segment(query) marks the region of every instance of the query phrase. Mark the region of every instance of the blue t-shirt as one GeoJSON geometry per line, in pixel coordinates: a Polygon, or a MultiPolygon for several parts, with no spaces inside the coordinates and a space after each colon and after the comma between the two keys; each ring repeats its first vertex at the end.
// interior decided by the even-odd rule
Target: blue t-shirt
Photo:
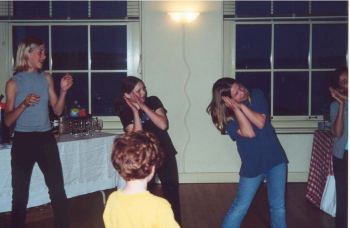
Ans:
{"type": "Polygon", "coordinates": [[[229,121],[227,125],[227,131],[232,140],[236,141],[237,145],[237,149],[242,162],[240,170],[240,175],[244,177],[254,177],[263,173],[265,173],[275,166],[282,163],[287,163],[288,161],[284,151],[276,135],[269,118],[268,105],[262,91],[257,89],[253,89],[250,94],[251,98],[250,101],[246,101],[245,105],[254,111],[266,115],[266,121],[264,126],[261,130],[252,124],[256,136],[254,138],[242,137],[237,132],[239,128],[238,122],[234,120],[229,121]]]}

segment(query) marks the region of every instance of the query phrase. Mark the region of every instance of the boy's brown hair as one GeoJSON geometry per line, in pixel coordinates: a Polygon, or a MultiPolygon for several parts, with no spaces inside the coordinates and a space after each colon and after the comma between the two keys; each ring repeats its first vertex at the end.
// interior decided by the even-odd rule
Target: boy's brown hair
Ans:
{"type": "Polygon", "coordinates": [[[153,134],[149,132],[142,131],[140,132],[133,132],[124,134],[115,139],[114,142],[111,158],[113,165],[122,177],[127,181],[135,179],[143,179],[149,175],[152,171],[152,166],[159,167],[161,164],[163,159],[163,155],[162,151],[159,146],[159,141],[153,134]]]}

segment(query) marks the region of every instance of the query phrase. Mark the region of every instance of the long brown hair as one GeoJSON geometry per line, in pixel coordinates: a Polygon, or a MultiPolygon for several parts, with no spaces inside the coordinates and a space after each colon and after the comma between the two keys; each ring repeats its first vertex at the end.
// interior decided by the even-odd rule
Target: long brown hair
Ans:
{"type": "Polygon", "coordinates": [[[140,79],[134,76],[128,76],[122,79],[121,88],[120,93],[116,99],[115,102],[115,110],[117,115],[119,115],[121,111],[121,110],[125,104],[124,98],[123,100],[124,93],[126,93],[128,94],[132,92],[135,87],[137,83],[142,82],[142,83],[144,82],[140,79]]]}
{"type": "Polygon", "coordinates": [[[227,123],[230,119],[234,118],[234,115],[232,111],[226,107],[222,99],[222,96],[226,96],[231,97],[231,88],[233,84],[238,83],[235,79],[226,77],[225,77],[216,81],[213,86],[212,91],[212,99],[210,103],[207,108],[207,113],[211,115],[212,121],[217,129],[222,133],[220,134],[225,134],[226,132],[226,127],[227,123]]]}

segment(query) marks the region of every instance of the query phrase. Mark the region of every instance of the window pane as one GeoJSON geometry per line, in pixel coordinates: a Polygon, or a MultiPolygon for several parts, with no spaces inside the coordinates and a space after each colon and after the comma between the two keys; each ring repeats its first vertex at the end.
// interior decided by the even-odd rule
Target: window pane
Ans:
{"type": "Polygon", "coordinates": [[[71,19],[88,18],[88,2],[86,1],[52,1],[52,18],[57,19],[71,19]]]}
{"type": "Polygon", "coordinates": [[[274,115],[285,115],[289,116],[296,115],[308,115],[308,72],[276,72],[274,75],[274,115]]]}
{"type": "Polygon", "coordinates": [[[91,17],[97,19],[113,18],[120,19],[124,19],[127,15],[127,1],[91,1],[91,17]]]}
{"type": "Polygon", "coordinates": [[[311,111],[312,115],[322,115],[329,111],[329,106],[331,99],[328,87],[331,85],[332,79],[332,77],[334,73],[333,71],[330,72],[313,72],[312,75],[312,98],[311,96],[312,102],[311,111]]]}
{"type": "Polygon", "coordinates": [[[348,15],[348,10],[347,12],[348,6],[348,5],[347,1],[311,1],[311,7],[312,15],[315,16],[333,16],[348,15]]]}
{"type": "Polygon", "coordinates": [[[262,90],[268,102],[269,106],[269,110],[270,110],[271,100],[271,79],[270,72],[236,72],[236,79],[249,89],[257,88],[262,90]]]}
{"type": "MultiPolygon", "coordinates": [[[[74,83],[72,87],[69,90],[66,96],[66,107],[65,114],[69,116],[70,109],[74,107],[74,101],[77,101],[81,108],[85,108],[88,113],[88,74],[86,73],[71,73],[74,83]]],[[[53,76],[56,94],[59,96],[60,88],[60,82],[61,78],[66,74],[63,73],[54,73],[53,76]]]]}
{"type": "Polygon", "coordinates": [[[237,25],[236,30],[236,69],[249,69],[270,68],[271,42],[271,25],[237,25]]]}
{"type": "Polygon", "coordinates": [[[91,65],[92,69],[106,70],[107,69],[127,69],[127,30],[126,26],[91,26],[91,65]]]}
{"type": "Polygon", "coordinates": [[[347,24],[320,24],[316,25],[313,25],[313,31],[312,38],[313,42],[312,53],[312,60],[313,68],[335,68],[347,65],[346,60],[348,37],[348,31],[347,24]]]}
{"type": "Polygon", "coordinates": [[[42,69],[44,70],[48,70],[49,69],[48,64],[48,59],[49,55],[48,50],[48,43],[49,45],[48,38],[48,26],[14,26],[13,29],[13,55],[14,59],[16,58],[16,54],[18,45],[24,38],[29,37],[36,37],[40,39],[45,43],[46,49],[46,54],[47,58],[44,64],[42,69]]]}
{"type": "Polygon", "coordinates": [[[52,60],[53,64],[52,68],[55,70],[68,70],[75,69],[73,70],[88,69],[88,57],[87,50],[88,52],[87,30],[87,26],[52,26],[52,60]]]}
{"type": "Polygon", "coordinates": [[[309,2],[307,1],[274,1],[273,4],[274,12],[274,16],[308,16],[309,10],[309,2]]]}
{"type": "Polygon", "coordinates": [[[13,1],[14,6],[13,4],[14,10],[13,8],[14,15],[14,19],[45,19],[49,18],[49,1],[13,1]]]}
{"type": "Polygon", "coordinates": [[[271,1],[236,1],[235,3],[236,11],[236,15],[239,17],[256,17],[271,16],[271,1]]]}
{"type": "Polygon", "coordinates": [[[277,24],[275,26],[274,53],[275,51],[274,60],[275,68],[308,68],[309,39],[309,25],[305,25],[277,24]]]}
{"type": "Polygon", "coordinates": [[[92,76],[92,86],[91,90],[92,98],[92,114],[102,116],[110,116],[115,115],[114,104],[115,100],[119,94],[120,89],[121,81],[126,75],[126,73],[94,73],[92,76]]]}

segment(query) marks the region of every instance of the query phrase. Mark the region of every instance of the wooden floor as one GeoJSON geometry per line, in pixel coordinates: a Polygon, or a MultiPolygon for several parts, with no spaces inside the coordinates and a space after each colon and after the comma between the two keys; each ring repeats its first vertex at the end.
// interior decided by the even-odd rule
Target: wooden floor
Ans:
{"type": "MultiPolygon", "coordinates": [[[[180,184],[180,191],[182,214],[182,228],[215,228],[219,227],[227,210],[235,197],[237,184],[180,184]]],[[[334,228],[334,219],[321,211],[305,199],[306,183],[287,183],[286,199],[287,221],[289,228],[308,228],[312,227],[323,228],[334,228]]],[[[69,200],[70,204],[71,228],[103,228],[102,214],[104,207],[102,201],[102,196],[100,192],[90,194],[73,198],[69,200]]],[[[270,227],[267,197],[266,187],[263,185],[259,190],[242,224],[242,228],[264,228],[270,227]]],[[[28,209],[27,222],[27,228],[52,228],[52,212],[49,204],[44,206],[28,209]]],[[[0,227],[3,228],[9,227],[10,218],[9,213],[0,213],[0,227]]],[[[158,184],[152,191],[161,196],[161,191],[158,184]]],[[[115,189],[106,190],[107,195],[115,189]]]]}

